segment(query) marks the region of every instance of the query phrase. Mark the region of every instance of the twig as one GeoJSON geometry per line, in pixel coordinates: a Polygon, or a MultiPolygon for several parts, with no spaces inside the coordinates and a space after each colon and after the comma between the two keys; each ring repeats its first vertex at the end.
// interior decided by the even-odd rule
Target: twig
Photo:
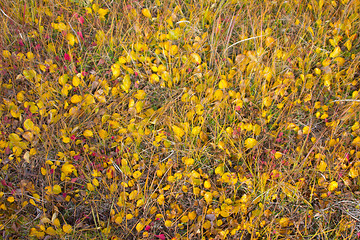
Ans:
{"type": "Polygon", "coordinates": [[[18,25],[21,26],[22,26],[22,25],[18,23],[10,17],[0,8],[0,10],[4,15],[4,16],[8,18],[18,25]]]}
{"type": "Polygon", "coordinates": [[[229,46],[226,50],[227,50],[232,47],[242,42],[243,42],[254,39],[266,36],[268,35],[261,35],[259,36],[252,37],[250,38],[244,39],[233,44],[229,46]]]}
{"type": "Polygon", "coordinates": [[[343,99],[341,100],[335,100],[331,102],[360,102],[360,100],[348,99],[343,99]]]}
{"type": "Polygon", "coordinates": [[[73,28],[71,24],[70,25],[70,21],[69,23],[68,21],[69,25],[76,36],[79,43],[80,48],[82,49],[82,46],[79,38],[77,33],[76,32],[73,28]]]}
{"type": "Polygon", "coordinates": [[[169,158],[173,155],[174,151],[172,150],[168,156],[159,162],[163,162],[169,158]]]}
{"type": "Polygon", "coordinates": [[[185,23],[190,23],[190,21],[183,20],[181,21],[176,22],[176,24],[185,23]]]}

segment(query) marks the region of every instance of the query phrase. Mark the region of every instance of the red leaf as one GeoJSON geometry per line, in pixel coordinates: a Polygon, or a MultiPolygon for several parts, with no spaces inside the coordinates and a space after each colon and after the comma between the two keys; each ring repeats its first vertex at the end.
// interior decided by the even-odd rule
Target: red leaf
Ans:
{"type": "Polygon", "coordinates": [[[158,235],[153,235],[156,237],[162,240],[166,240],[165,235],[164,234],[160,234],[158,235]]]}
{"type": "Polygon", "coordinates": [[[79,23],[82,24],[84,23],[84,19],[81,15],[78,19],[79,23]]]}
{"type": "Polygon", "coordinates": [[[65,60],[70,61],[71,61],[71,58],[69,54],[65,53],[64,56],[65,60]]]}

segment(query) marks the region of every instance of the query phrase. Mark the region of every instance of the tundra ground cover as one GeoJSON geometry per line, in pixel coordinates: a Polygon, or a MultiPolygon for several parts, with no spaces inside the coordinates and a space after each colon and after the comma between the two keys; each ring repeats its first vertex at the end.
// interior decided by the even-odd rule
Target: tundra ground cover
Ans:
{"type": "Polygon", "coordinates": [[[225,1],[160,0],[130,1],[64,1],[6,0],[1,3],[0,64],[0,230],[3,238],[66,239],[353,239],[360,233],[360,206],[358,200],[360,182],[359,49],[359,0],[225,1]]]}

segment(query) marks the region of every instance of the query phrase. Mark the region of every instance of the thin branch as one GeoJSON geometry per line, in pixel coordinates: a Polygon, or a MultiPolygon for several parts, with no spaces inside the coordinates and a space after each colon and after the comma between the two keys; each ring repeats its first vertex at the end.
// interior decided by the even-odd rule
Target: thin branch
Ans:
{"type": "Polygon", "coordinates": [[[360,102],[360,100],[348,99],[344,99],[342,100],[335,100],[331,102],[360,102]]]}
{"type": "Polygon", "coordinates": [[[2,12],[4,16],[8,18],[15,23],[20,26],[22,26],[22,25],[18,23],[10,17],[0,8],[1,13],[2,12]]]}
{"type": "Polygon", "coordinates": [[[79,43],[80,48],[82,49],[82,46],[79,38],[77,33],[76,32],[73,28],[71,24],[69,23],[71,22],[68,22],[72,30],[76,36],[79,43]]]}
{"type": "Polygon", "coordinates": [[[226,50],[227,50],[232,47],[240,43],[250,40],[266,36],[268,35],[261,35],[259,36],[252,37],[250,38],[244,39],[233,44],[229,46],[226,50]]]}

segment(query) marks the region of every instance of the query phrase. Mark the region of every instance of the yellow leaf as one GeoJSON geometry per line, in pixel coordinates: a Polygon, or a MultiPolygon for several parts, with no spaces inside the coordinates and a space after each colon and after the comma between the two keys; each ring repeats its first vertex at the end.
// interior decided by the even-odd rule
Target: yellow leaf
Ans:
{"type": "Polygon", "coordinates": [[[133,173],[133,177],[136,179],[139,178],[142,174],[140,171],[136,171],[133,173]]]}
{"type": "Polygon", "coordinates": [[[67,28],[67,27],[63,22],[59,22],[58,28],[59,32],[60,30],[61,32],[66,30],[67,28]]]}
{"type": "Polygon", "coordinates": [[[135,106],[135,102],[134,99],[130,99],[129,102],[128,108],[129,106],[129,108],[133,108],[135,106]]]}
{"type": "Polygon", "coordinates": [[[196,218],[197,215],[195,211],[190,212],[188,214],[188,218],[191,220],[197,219],[196,218]]]}
{"type": "Polygon", "coordinates": [[[69,163],[65,163],[62,167],[61,170],[65,175],[66,176],[70,174],[76,170],[74,165],[73,165],[69,163]]]}
{"type": "Polygon", "coordinates": [[[145,17],[150,18],[152,18],[152,16],[149,10],[150,9],[145,8],[143,10],[142,8],[142,13],[145,17]]]}
{"type": "Polygon", "coordinates": [[[72,85],[75,87],[79,86],[80,82],[80,78],[78,76],[74,75],[72,81],[72,85]]]}
{"type": "Polygon", "coordinates": [[[159,195],[159,196],[157,200],[158,204],[163,205],[164,205],[164,203],[165,199],[163,194],[159,195]]]}
{"type": "Polygon", "coordinates": [[[184,102],[189,102],[190,101],[190,97],[188,93],[184,93],[181,98],[181,101],[184,102]]]}
{"type": "Polygon", "coordinates": [[[92,181],[93,185],[97,187],[99,186],[99,182],[95,177],[92,181]]]}
{"type": "Polygon", "coordinates": [[[172,226],[172,221],[168,220],[165,221],[165,226],[169,228],[170,227],[172,226]]]}
{"type": "Polygon", "coordinates": [[[13,152],[16,157],[20,156],[22,152],[22,149],[18,146],[14,146],[12,149],[13,152]]]}
{"type": "Polygon", "coordinates": [[[53,214],[52,222],[56,227],[60,227],[60,222],[58,218],[57,219],[55,214],[55,219],[53,214]]]}
{"type": "Polygon", "coordinates": [[[330,58],[326,58],[328,59],[324,59],[322,62],[322,65],[325,67],[329,66],[331,63],[331,59],[330,58]]]}
{"type": "Polygon", "coordinates": [[[352,145],[359,147],[360,147],[360,136],[358,136],[353,140],[352,145]]]}
{"type": "Polygon", "coordinates": [[[200,55],[196,53],[192,53],[190,56],[192,62],[193,62],[197,64],[201,64],[201,59],[200,55]]]}
{"type": "Polygon", "coordinates": [[[111,66],[111,70],[113,74],[113,75],[116,79],[120,74],[120,65],[116,63],[111,66]]]}
{"type": "Polygon", "coordinates": [[[138,194],[138,191],[137,190],[133,190],[129,195],[129,199],[131,200],[135,199],[138,194]]]}
{"type": "Polygon", "coordinates": [[[157,66],[151,66],[151,70],[154,72],[158,72],[158,70],[157,66]]]}
{"type": "Polygon", "coordinates": [[[254,126],[253,124],[253,129],[252,129],[255,135],[258,136],[261,132],[261,126],[257,124],[255,124],[254,126]]]}
{"type": "MultiPolygon", "coordinates": [[[[229,217],[230,214],[228,210],[226,209],[227,210],[222,210],[220,211],[220,215],[225,218],[229,217]]],[[[220,219],[219,221],[221,221],[220,219]]]]}
{"type": "Polygon", "coordinates": [[[143,110],[144,102],[143,101],[139,101],[135,104],[135,108],[137,113],[141,112],[142,108],[143,110]]]}
{"type": "Polygon", "coordinates": [[[71,102],[75,104],[76,104],[82,101],[82,96],[77,95],[78,94],[73,95],[71,98],[71,102]]]}
{"type": "Polygon", "coordinates": [[[205,201],[209,204],[213,201],[212,200],[213,197],[211,192],[206,192],[204,196],[205,201]]]}
{"type": "Polygon", "coordinates": [[[204,112],[204,108],[202,104],[198,104],[195,106],[195,110],[198,115],[202,115],[204,112]]]}
{"type": "Polygon", "coordinates": [[[138,232],[142,231],[145,226],[142,222],[140,222],[136,225],[136,229],[138,232]]]}
{"type": "Polygon", "coordinates": [[[48,227],[46,230],[46,232],[48,235],[52,235],[53,236],[57,234],[56,230],[52,227],[48,227]]]}
{"type": "Polygon", "coordinates": [[[7,198],[7,201],[11,203],[15,201],[15,198],[12,196],[11,196],[7,198]]]}
{"type": "MultiPolygon", "coordinates": [[[[127,63],[127,59],[123,56],[120,56],[118,60],[119,63],[123,64],[127,63]]],[[[118,64],[119,68],[120,68],[120,67],[118,64]]]]}
{"type": "Polygon", "coordinates": [[[338,66],[343,66],[344,62],[345,64],[345,59],[341,57],[337,57],[333,60],[336,62],[337,62],[338,66]]]}
{"type": "Polygon", "coordinates": [[[185,165],[190,166],[194,164],[194,160],[195,159],[191,158],[184,157],[183,160],[185,164],[185,165]]]}
{"type": "Polygon", "coordinates": [[[219,141],[218,146],[220,149],[225,151],[226,149],[225,143],[223,141],[219,141]]]}
{"type": "Polygon", "coordinates": [[[156,74],[151,74],[150,78],[149,79],[150,83],[155,84],[153,83],[159,82],[160,79],[158,75],[156,74]]]}
{"type": "Polygon", "coordinates": [[[271,97],[265,97],[263,100],[263,102],[264,106],[269,107],[271,106],[272,101],[271,97]]]}
{"type": "Polygon", "coordinates": [[[98,45],[102,45],[105,41],[106,40],[107,40],[105,32],[102,30],[98,30],[95,36],[96,42],[98,45]]]}
{"type": "Polygon", "coordinates": [[[105,96],[97,95],[95,94],[96,99],[101,103],[106,103],[106,97],[105,96]]]}
{"type": "Polygon", "coordinates": [[[131,82],[130,77],[129,75],[125,75],[125,77],[123,79],[123,85],[122,83],[121,87],[126,93],[128,93],[131,86],[131,82]]]}
{"type": "Polygon", "coordinates": [[[213,96],[215,100],[219,100],[220,101],[223,97],[223,91],[219,89],[217,90],[216,90],[213,96]]]}
{"type": "Polygon", "coordinates": [[[87,189],[90,191],[95,191],[95,187],[90,183],[87,183],[87,189]]]}
{"type": "Polygon", "coordinates": [[[176,136],[180,139],[182,138],[182,137],[185,133],[183,129],[174,125],[173,127],[172,125],[172,128],[176,136]]]}
{"type": "Polygon", "coordinates": [[[114,87],[111,89],[111,93],[113,96],[117,96],[120,92],[118,87],[114,87]]]}
{"type": "Polygon", "coordinates": [[[201,130],[201,127],[199,126],[197,126],[193,128],[191,132],[192,135],[196,135],[200,134],[201,130]]]}
{"type": "Polygon", "coordinates": [[[109,11],[109,9],[107,9],[99,8],[98,11],[97,11],[100,17],[100,19],[104,20],[106,15],[109,11]]]}
{"type": "Polygon", "coordinates": [[[304,133],[302,134],[306,134],[305,135],[310,133],[310,127],[309,126],[305,126],[302,131],[304,133]]]}
{"type": "Polygon", "coordinates": [[[68,75],[67,74],[63,74],[65,75],[60,76],[58,80],[59,84],[63,86],[67,83],[68,79],[68,75]]]}
{"type": "Polygon", "coordinates": [[[311,34],[313,37],[314,35],[313,29],[309,26],[307,29],[311,34]]]}
{"type": "Polygon", "coordinates": [[[321,74],[321,70],[319,68],[315,68],[315,70],[314,68],[315,74],[320,75],[321,74]]]}
{"type": "Polygon", "coordinates": [[[206,230],[211,228],[211,227],[213,224],[208,220],[206,221],[205,221],[203,225],[204,229],[206,229],[206,230]]]}
{"type": "Polygon", "coordinates": [[[346,41],[344,45],[349,51],[351,50],[352,46],[351,40],[350,39],[346,41]]]}
{"type": "Polygon", "coordinates": [[[336,181],[332,181],[328,186],[328,190],[331,192],[337,189],[338,187],[338,183],[336,181]]]}
{"type": "Polygon", "coordinates": [[[34,126],[34,123],[30,120],[32,119],[27,119],[23,122],[25,123],[23,124],[25,129],[28,130],[33,130],[34,126]]]}
{"type": "Polygon", "coordinates": [[[182,223],[186,223],[190,220],[189,219],[187,215],[183,215],[180,220],[182,223]]]}
{"type": "Polygon", "coordinates": [[[204,187],[207,189],[211,188],[211,185],[209,181],[207,179],[204,183],[204,187]]]}
{"type": "Polygon", "coordinates": [[[23,71],[23,75],[24,75],[26,79],[31,80],[34,78],[35,78],[36,74],[37,73],[33,70],[25,70],[23,71]]]}
{"type": "Polygon", "coordinates": [[[220,89],[224,89],[228,87],[228,82],[227,81],[223,79],[223,81],[222,79],[219,83],[219,87],[220,89]]]}
{"type": "Polygon", "coordinates": [[[121,216],[117,216],[115,219],[115,223],[119,224],[120,225],[122,223],[123,219],[121,216]]]}
{"type": "Polygon", "coordinates": [[[106,130],[100,129],[99,131],[99,135],[101,139],[106,139],[108,135],[108,132],[106,130]]]}
{"type": "Polygon", "coordinates": [[[93,136],[93,132],[90,130],[85,130],[83,133],[84,136],[87,137],[92,137],[93,136]]]}
{"type": "Polygon", "coordinates": [[[278,159],[282,157],[282,153],[280,152],[276,152],[274,156],[275,156],[275,159],[278,159]]]}
{"type": "Polygon", "coordinates": [[[281,218],[279,221],[279,225],[280,223],[281,227],[285,227],[289,226],[290,220],[289,218],[281,218]]]}
{"type": "Polygon", "coordinates": [[[327,163],[323,161],[321,161],[317,167],[317,168],[320,172],[324,172],[325,171],[327,167],[327,163]]]}
{"type": "Polygon", "coordinates": [[[3,52],[2,53],[5,58],[10,58],[11,57],[11,53],[7,50],[3,50],[3,52]]]}
{"type": "Polygon", "coordinates": [[[83,105],[84,104],[87,106],[95,103],[95,99],[94,99],[93,95],[89,94],[85,94],[84,97],[84,101],[83,105]]]}
{"type": "Polygon", "coordinates": [[[64,232],[70,234],[72,232],[72,228],[71,225],[65,224],[65,226],[64,224],[62,228],[64,232]]]}
{"type": "Polygon", "coordinates": [[[358,168],[352,167],[349,172],[349,176],[352,178],[357,178],[355,177],[359,176],[359,171],[356,169],[358,168]]]}
{"type": "Polygon", "coordinates": [[[53,188],[53,190],[52,190],[54,194],[60,194],[62,191],[61,186],[57,185],[54,185],[53,188]]]}
{"type": "Polygon", "coordinates": [[[333,52],[329,55],[331,58],[334,58],[340,55],[341,51],[340,47],[336,47],[333,52]]]}
{"type": "Polygon", "coordinates": [[[330,74],[324,74],[323,77],[324,81],[324,85],[327,87],[329,87],[331,85],[331,81],[332,75],[330,74]]]}
{"type": "Polygon", "coordinates": [[[270,48],[270,47],[274,46],[275,40],[275,39],[271,37],[267,37],[265,41],[265,45],[270,48]]]}
{"type": "Polygon", "coordinates": [[[66,40],[68,41],[69,45],[73,46],[74,45],[76,40],[75,36],[71,33],[68,33],[66,36],[66,40]]]}
{"type": "Polygon", "coordinates": [[[224,174],[224,167],[225,166],[221,165],[215,168],[215,174],[217,174],[221,176],[224,174]]]}
{"type": "Polygon", "coordinates": [[[12,117],[16,118],[20,118],[21,114],[19,111],[17,111],[11,110],[10,112],[12,116],[12,117]]]}
{"type": "Polygon", "coordinates": [[[17,134],[13,133],[12,133],[10,134],[9,135],[9,141],[14,144],[20,142],[21,140],[21,139],[17,134]]]}
{"type": "Polygon", "coordinates": [[[138,90],[136,94],[133,96],[139,100],[143,100],[145,98],[146,94],[144,90],[138,90]]]}
{"type": "Polygon", "coordinates": [[[263,71],[262,71],[264,78],[268,81],[270,81],[272,77],[272,72],[270,67],[265,67],[263,71]]]}
{"type": "Polygon", "coordinates": [[[145,203],[143,199],[139,199],[137,202],[137,207],[143,206],[145,203]]]}
{"type": "Polygon", "coordinates": [[[36,237],[40,239],[44,237],[45,236],[45,232],[39,231],[35,228],[31,228],[29,236],[34,237],[36,237]]]}
{"type": "Polygon", "coordinates": [[[201,188],[196,187],[192,189],[194,190],[193,191],[194,195],[198,196],[199,195],[201,190],[199,189],[201,188]]]}
{"type": "Polygon", "coordinates": [[[17,93],[17,99],[19,102],[23,102],[25,98],[24,93],[26,92],[23,91],[21,91],[17,93]]]}
{"type": "Polygon", "coordinates": [[[245,147],[248,149],[255,147],[256,143],[257,145],[257,140],[253,138],[249,138],[245,140],[245,147]]]}
{"type": "Polygon", "coordinates": [[[221,178],[225,183],[226,183],[230,182],[231,178],[232,178],[231,173],[227,172],[228,173],[224,173],[221,178]]]}
{"type": "Polygon", "coordinates": [[[178,46],[176,45],[172,45],[170,48],[170,55],[173,56],[178,52],[178,46]]]}

